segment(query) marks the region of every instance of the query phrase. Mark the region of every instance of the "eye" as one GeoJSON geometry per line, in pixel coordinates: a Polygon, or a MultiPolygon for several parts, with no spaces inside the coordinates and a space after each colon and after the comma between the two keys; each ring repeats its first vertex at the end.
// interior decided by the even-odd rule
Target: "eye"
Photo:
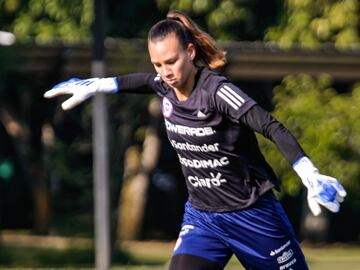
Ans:
{"type": "Polygon", "coordinates": [[[178,59],[172,59],[168,61],[168,64],[171,65],[175,64],[177,60],[178,59]]]}

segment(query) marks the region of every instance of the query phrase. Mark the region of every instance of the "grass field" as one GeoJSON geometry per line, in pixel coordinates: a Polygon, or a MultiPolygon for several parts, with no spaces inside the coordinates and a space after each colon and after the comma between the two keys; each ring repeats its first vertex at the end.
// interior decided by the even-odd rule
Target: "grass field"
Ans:
{"type": "MultiPolygon", "coordinates": [[[[338,245],[319,246],[317,247],[303,246],[303,250],[307,259],[310,269],[319,270],[360,270],[360,245],[344,245],[336,244],[338,245]]],[[[171,254],[172,244],[162,246],[155,243],[142,243],[132,243],[124,244],[124,248],[126,249],[139,261],[143,260],[151,262],[160,261],[164,261],[163,265],[145,266],[147,265],[137,266],[115,266],[111,269],[118,270],[138,270],[142,269],[151,270],[155,270],[166,269],[166,262],[171,254]],[[149,256],[149,249],[154,254],[149,256]]],[[[234,256],[224,270],[237,270],[244,269],[234,256]]]]}
{"type": "MultiPolygon", "coordinates": [[[[14,242],[0,241],[0,269],[58,269],[56,270],[65,269],[69,270],[76,269],[82,269],[86,270],[94,269],[94,251],[88,246],[93,244],[88,242],[80,244],[60,245],[57,239],[57,246],[53,240],[46,244],[33,240],[24,244],[18,239],[14,242]]],[[[161,270],[166,269],[172,250],[174,243],[170,242],[146,241],[148,242],[124,242],[119,250],[116,251],[113,256],[112,270],[161,270]]],[[[311,270],[360,270],[360,245],[338,245],[319,246],[315,247],[306,245],[303,245],[303,249],[311,270]]],[[[232,258],[225,270],[244,269],[236,259],[232,258]]]]}

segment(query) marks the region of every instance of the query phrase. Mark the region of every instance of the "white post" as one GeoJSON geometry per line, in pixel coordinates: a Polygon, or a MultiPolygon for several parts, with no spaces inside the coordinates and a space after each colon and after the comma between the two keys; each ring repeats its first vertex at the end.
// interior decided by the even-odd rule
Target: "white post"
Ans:
{"type": "MultiPolygon", "coordinates": [[[[93,151],[94,187],[94,199],[95,221],[95,234],[96,268],[99,270],[107,270],[110,266],[110,257],[111,252],[110,245],[110,231],[109,198],[108,149],[108,122],[106,98],[105,94],[101,93],[97,93],[94,99],[93,124],[93,151]]],[[[101,68],[103,65],[100,63],[93,62],[93,69],[101,68]]]]}
{"type": "MultiPolygon", "coordinates": [[[[111,255],[110,236],[109,179],[108,152],[108,119],[106,99],[105,94],[101,93],[97,93],[94,98],[93,121],[93,162],[94,184],[94,188],[95,244],[95,257],[96,269],[101,270],[106,270],[110,268],[111,255]]],[[[93,60],[91,68],[93,77],[104,77],[105,73],[104,54],[104,33],[103,31],[104,9],[102,0],[94,0],[94,15],[95,19],[94,23],[93,46],[93,60]]]]}

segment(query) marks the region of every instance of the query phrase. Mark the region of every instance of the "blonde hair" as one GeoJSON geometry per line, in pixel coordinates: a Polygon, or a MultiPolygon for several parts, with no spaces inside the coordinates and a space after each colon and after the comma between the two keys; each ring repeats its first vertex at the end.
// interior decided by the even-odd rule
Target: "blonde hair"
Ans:
{"type": "Polygon", "coordinates": [[[226,62],[226,53],[217,47],[213,38],[208,34],[200,29],[190,18],[180,11],[175,10],[168,12],[166,19],[158,22],[149,30],[148,40],[151,41],[161,40],[171,33],[174,32],[185,50],[189,43],[193,43],[195,47],[196,53],[194,64],[199,67],[204,66],[213,69],[221,68],[226,62]]]}

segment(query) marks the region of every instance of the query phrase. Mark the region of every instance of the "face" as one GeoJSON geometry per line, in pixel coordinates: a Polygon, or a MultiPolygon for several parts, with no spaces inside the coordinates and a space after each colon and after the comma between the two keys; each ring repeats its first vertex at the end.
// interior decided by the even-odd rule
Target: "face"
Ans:
{"type": "Polygon", "coordinates": [[[169,33],[164,39],[155,41],[155,42],[149,40],[148,47],[151,61],[156,71],[168,85],[176,89],[181,90],[185,89],[191,75],[194,74],[195,67],[192,61],[195,56],[195,50],[194,45],[190,43],[187,48],[184,49],[181,45],[178,39],[174,33],[169,33]]]}

